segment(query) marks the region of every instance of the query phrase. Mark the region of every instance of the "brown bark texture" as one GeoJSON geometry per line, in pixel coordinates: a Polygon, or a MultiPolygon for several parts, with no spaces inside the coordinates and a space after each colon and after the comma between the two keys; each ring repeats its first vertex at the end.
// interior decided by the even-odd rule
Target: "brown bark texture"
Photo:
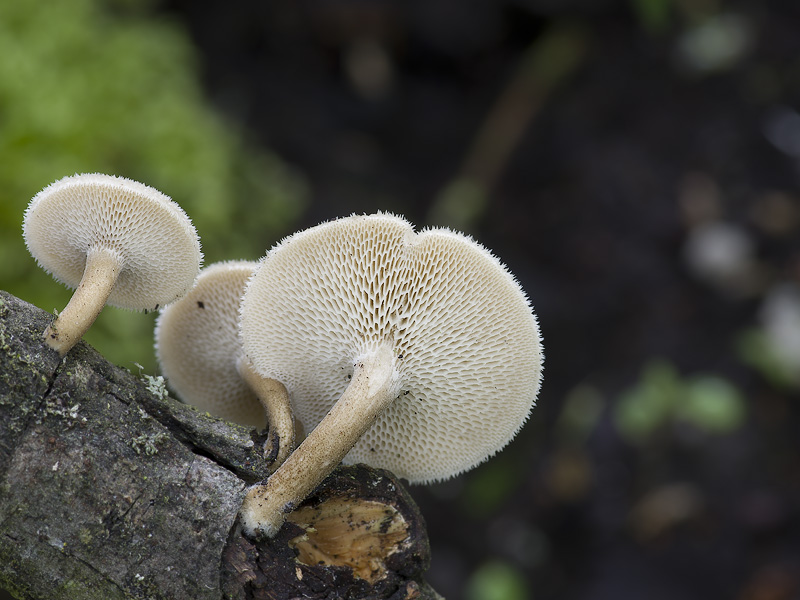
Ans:
{"type": "Polygon", "coordinates": [[[0,292],[0,587],[24,599],[222,599],[345,598],[438,599],[422,578],[430,560],[425,524],[413,500],[390,473],[361,466],[338,468],[293,515],[275,539],[255,542],[243,536],[236,517],[246,487],[266,476],[269,468],[261,456],[263,433],[215,419],[169,397],[160,378],[137,375],[109,363],[86,343],[80,343],[62,359],[42,342],[42,334],[53,316],[5,292],[0,292]]]}

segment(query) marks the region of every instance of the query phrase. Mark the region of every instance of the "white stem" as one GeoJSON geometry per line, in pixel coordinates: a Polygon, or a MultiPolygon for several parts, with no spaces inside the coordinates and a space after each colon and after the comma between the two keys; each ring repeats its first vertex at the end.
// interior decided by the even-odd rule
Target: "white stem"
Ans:
{"type": "Polygon", "coordinates": [[[267,413],[269,432],[264,448],[265,459],[271,462],[271,469],[274,470],[284,462],[294,448],[295,438],[295,431],[293,414],[287,390],[283,384],[277,380],[260,376],[254,369],[251,362],[243,356],[237,363],[237,369],[250,388],[256,395],[267,413]]]}
{"type": "Polygon", "coordinates": [[[290,512],[308,496],[317,486],[341,461],[358,440],[372,425],[377,417],[396,397],[397,374],[394,367],[394,356],[391,348],[384,346],[357,363],[350,383],[339,400],[325,417],[300,445],[266,482],[251,487],[246,494],[240,514],[244,531],[250,536],[264,535],[274,538],[284,521],[285,514],[290,512]]]}
{"type": "Polygon", "coordinates": [[[43,336],[48,346],[57,350],[62,357],[78,342],[94,322],[104,306],[121,271],[122,265],[118,253],[105,249],[92,249],[88,252],[83,277],[66,307],[46,329],[43,336]]]}

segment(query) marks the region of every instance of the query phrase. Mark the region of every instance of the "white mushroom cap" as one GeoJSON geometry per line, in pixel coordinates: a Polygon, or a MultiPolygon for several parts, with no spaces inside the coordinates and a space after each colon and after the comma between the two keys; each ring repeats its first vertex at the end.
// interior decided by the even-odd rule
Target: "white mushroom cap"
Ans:
{"type": "Polygon", "coordinates": [[[88,253],[95,248],[109,250],[121,259],[121,269],[107,301],[110,305],[133,310],[152,310],[176,300],[190,289],[199,270],[202,255],[196,230],[182,209],[167,196],[153,188],[126,178],[101,174],[83,174],[66,177],[46,187],[33,198],[25,213],[23,233],[28,249],[41,267],[67,286],[77,288],[83,276],[88,253]]]}
{"type": "Polygon", "coordinates": [[[157,357],[163,373],[171,386],[182,400],[214,415],[240,424],[262,428],[266,423],[265,412],[255,393],[240,375],[237,365],[243,354],[238,334],[238,321],[240,301],[247,281],[258,264],[251,261],[228,261],[209,265],[202,270],[193,289],[178,301],[162,309],[156,323],[155,333],[157,357]]]}
{"type": "Polygon", "coordinates": [[[242,305],[240,324],[245,351],[259,374],[282,381],[289,391],[295,415],[309,432],[326,416],[348,386],[356,364],[388,344],[394,356],[391,392],[398,394],[346,456],[345,463],[361,462],[390,470],[412,482],[430,482],[448,478],[477,465],[507,445],[527,419],[539,389],[543,357],[537,322],[526,296],[513,276],[490,252],[470,238],[446,229],[429,229],[417,234],[405,219],[386,214],[344,218],[314,227],[285,239],[266,255],[248,286],[242,305]]]}

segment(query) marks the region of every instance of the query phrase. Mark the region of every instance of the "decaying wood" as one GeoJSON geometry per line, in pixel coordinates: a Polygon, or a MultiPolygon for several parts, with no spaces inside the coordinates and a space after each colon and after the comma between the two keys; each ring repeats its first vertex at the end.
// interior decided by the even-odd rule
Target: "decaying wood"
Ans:
{"type": "Polygon", "coordinates": [[[257,546],[239,534],[226,549],[223,585],[227,597],[238,599],[320,598],[391,598],[395,600],[437,597],[416,579],[428,566],[429,552],[423,523],[414,504],[397,482],[387,471],[376,472],[363,466],[337,469],[323,482],[306,502],[288,517],[288,521],[275,539],[257,546]]]}
{"type": "Polygon", "coordinates": [[[259,452],[264,440],[254,431],[214,419],[168,397],[159,378],[135,375],[109,363],[83,342],[63,358],[42,343],[41,334],[53,316],[0,291],[0,584],[19,598],[183,599],[318,598],[437,598],[422,578],[430,557],[424,523],[414,503],[391,473],[360,467],[338,468],[297,511],[275,539],[256,543],[242,536],[236,517],[246,486],[266,476],[268,469],[259,452]]]}

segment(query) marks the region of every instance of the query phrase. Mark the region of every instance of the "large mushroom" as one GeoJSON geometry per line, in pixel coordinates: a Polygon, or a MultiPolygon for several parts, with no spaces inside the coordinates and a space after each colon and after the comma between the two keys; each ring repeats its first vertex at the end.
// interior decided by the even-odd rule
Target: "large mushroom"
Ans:
{"type": "Polygon", "coordinates": [[[525,293],[502,263],[473,239],[446,229],[429,229],[417,234],[405,219],[381,213],[369,216],[353,216],[326,223],[287,238],[268,253],[249,282],[242,304],[240,326],[245,353],[260,375],[282,381],[289,391],[295,415],[310,434],[273,475],[248,490],[240,514],[246,534],[275,536],[287,514],[303,500],[340,461],[386,468],[415,484],[443,480],[474,467],[506,446],[527,419],[539,389],[543,358],[538,325],[525,293]]]}
{"type": "Polygon", "coordinates": [[[75,290],[70,302],[43,334],[47,344],[63,356],[76,344],[96,319],[105,304],[133,310],[154,310],[179,298],[189,291],[199,271],[202,255],[196,230],[182,209],[166,195],[153,188],[126,178],[100,174],[83,174],[63,178],[40,191],[31,201],[25,213],[23,233],[28,249],[39,265],[56,279],[75,290]]]}
{"type": "Polygon", "coordinates": [[[269,433],[264,455],[276,468],[288,455],[294,446],[294,426],[287,392],[280,382],[258,376],[244,356],[239,337],[238,322],[240,303],[247,282],[258,263],[251,261],[225,261],[206,266],[200,273],[192,290],[178,301],[162,309],[156,323],[155,344],[159,364],[170,385],[182,400],[220,417],[248,426],[263,427],[266,419],[269,424],[269,433]]]}

